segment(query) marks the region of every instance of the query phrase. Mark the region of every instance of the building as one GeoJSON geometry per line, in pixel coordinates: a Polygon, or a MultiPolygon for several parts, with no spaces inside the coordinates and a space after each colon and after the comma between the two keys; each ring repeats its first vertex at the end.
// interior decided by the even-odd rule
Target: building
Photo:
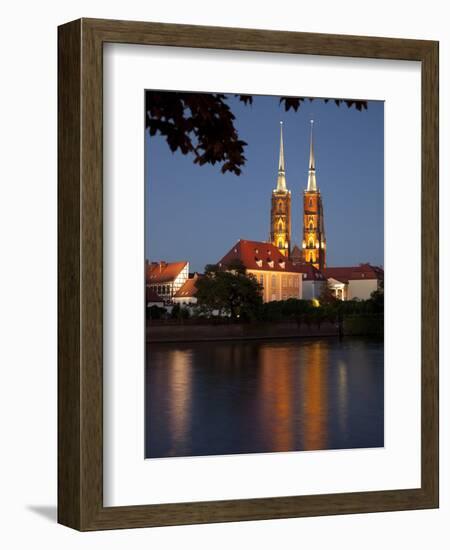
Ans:
{"type": "Polygon", "coordinates": [[[153,306],[162,307],[164,306],[164,300],[153,290],[150,287],[146,286],[146,305],[148,308],[153,306]]]}
{"type": "Polygon", "coordinates": [[[302,273],[302,299],[309,300],[318,299],[322,296],[323,292],[327,285],[327,280],[323,273],[312,265],[304,264],[295,267],[302,273]]]}
{"type": "Polygon", "coordinates": [[[304,262],[312,264],[316,268],[320,270],[324,269],[326,265],[326,246],[323,205],[320,191],[317,187],[315,165],[313,138],[313,122],[311,119],[310,148],[309,167],[307,188],[304,192],[303,197],[303,236],[302,245],[304,262]]]}
{"type": "Polygon", "coordinates": [[[153,291],[163,299],[165,303],[171,303],[174,296],[187,280],[189,276],[189,262],[185,261],[168,263],[160,260],[160,262],[146,262],[146,283],[148,288],[153,291]]]}
{"type": "Polygon", "coordinates": [[[327,280],[323,273],[310,263],[305,263],[302,250],[295,244],[292,250],[290,259],[293,264],[302,274],[302,285],[303,291],[302,298],[308,300],[319,299],[327,285],[327,280]]]}
{"type": "Polygon", "coordinates": [[[384,279],[384,270],[380,267],[366,263],[353,267],[332,267],[324,269],[324,274],[328,281],[328,285],[338,299],[349,300],[355,299],[366,300],[370,298],[373,291],[381,290],[384,279]]]}
{"type": "Polygon", "coordinates": [[[263,288],[263,302],[283,300],[294,298],[298,299],[302,298],[302,282],[303,274],[299,267],[295,266],[273,243],[243,240],[241,238],[217,264],[221,267],[225,267],[237,260],[241,261],[245,268],[247,274],[253,275],[263,288]]]}
{"type": "Polygon", "coordinates": [[[196,295],[197,291],[196,282],[201,278],[200,274],[195,273],[193,276],[188,278],[180,289],[176,293],[173,298],[173,302],[182,305],[193,305],[197,303],[196,295]]]}
{"type": "Polygon", "coordinates": [[[280,145],[277,186],[272,192],[271,205],[270,232],[270,240],[273,245],[278,248],[282,255],[289,257],[291,244],[291,191],[287,189],[285,170],[284,150],[283,141],[282,122],[280,122],[280,145]]]}

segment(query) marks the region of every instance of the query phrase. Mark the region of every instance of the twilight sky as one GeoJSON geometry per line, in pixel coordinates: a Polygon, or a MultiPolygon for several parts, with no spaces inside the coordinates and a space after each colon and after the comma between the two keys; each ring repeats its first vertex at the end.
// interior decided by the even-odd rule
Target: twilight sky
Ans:
{"type": "Polygon", "coordinates": [[[244,153],[247,159],[240,176],[220,173],[220,165],[194,165],[193,157],[171,152],[165,140],[159,136],[145,136],[146,186],[146,258],[155,261],[190,261],[190,271],[203,271],[205,264],[217,262],[240,238],[264,241],[269,239],[271,193],[276,184],[279,149],[279,121],[283,121],[286,174],[287,185],[292,194],[292,243],[302,244],[302,196],[307,184],[310,120],[314,118],[314,133],[317,183],[323,197],[328,266],[348,266],[366,262],[378,265],[384,265],[384,102],[369,101],[368,110],[360,112],[345,105],[337,106],[332,101],[326,104],[320,99],[304,102],[297,113],[290,111],[286,113],[275,96],[254,96],[253,106],[245,105],[231,96],[228,102],[236,118],[235,123],[240,138],[248,143],[244,153]]]}

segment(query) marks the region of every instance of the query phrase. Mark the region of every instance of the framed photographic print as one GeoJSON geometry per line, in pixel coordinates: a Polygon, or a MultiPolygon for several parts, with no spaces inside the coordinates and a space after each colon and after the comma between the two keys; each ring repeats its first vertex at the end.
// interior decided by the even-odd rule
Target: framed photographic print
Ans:
{"type": "Polygon", "coordinates": [[[81,531],[430,508],[438,507],[438,43],[428,41],[83,19],[59,27],[59,253],[58,522],[81,531]]]}

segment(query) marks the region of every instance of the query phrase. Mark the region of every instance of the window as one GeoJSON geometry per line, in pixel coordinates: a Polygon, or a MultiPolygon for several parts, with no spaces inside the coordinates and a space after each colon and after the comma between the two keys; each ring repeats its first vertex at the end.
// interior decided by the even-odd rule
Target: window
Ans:
{"type": "Polygon", "coordinates": [[[278,248],[282,249],[283,248],[283,244],[282,240],[279,240],[278,244],[278,248]]]}
{"type": "Polygon", "coordinates": [[[311,238],[309,241],[309,248],[314,248],[314,242],[311,238]]]}
{"type": "Polygon", "coordinates": [[[310,230],[313,230],[314,228],[313,222],[310,222],[309,227],[310,230]]]}
{"type": "Polygon", "coordinates": [[[281,222],[280,222],[278,226],[278,230],[280,233],[283,229],[283,226],[281,222]]]}
{"type": "Polygon", "coordinates": [[[293,286],[293,282],[292,277],[289,277],[289,287],[292,287],[293,286]]]}
{"type": "Polygon", "coordinates": [[[313,202],[311,197],[309,200],[309,207],[312,207],[313,206],[313,202]]]}
{"type": "Polygon", "coordinates": [[[271,277],[271,283],[272,287],[275,287],[276,285],[276,277],[277,276],[273,275],[271,277]]]}

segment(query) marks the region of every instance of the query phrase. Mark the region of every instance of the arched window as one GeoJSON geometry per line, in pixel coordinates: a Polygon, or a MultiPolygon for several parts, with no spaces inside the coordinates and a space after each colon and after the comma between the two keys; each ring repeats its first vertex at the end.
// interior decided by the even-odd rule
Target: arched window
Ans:
{"type": "Polygon", "coordinates": [[[278,245],[279,249],[282,249],[283,248],[283,244],[282,240],[279,240],[278,245]]]}
{"type": "Polygon", "coordinates": [[[308,247],[310,248],[314,248],[314,242],[311,238],[309,241],[308,247]]]}
{"type": "Polygon", "coordinates": [[[281,200],[278,204],[278,212],[281,213],[282,213],[283,209],[282,208],[282,204],[281,200]]]}
{"type": "Polygon", "coordinates": [[[313,222],[310,222],[309,227],[310,230],[313,230],[314,227],[313,222]]]}
{"type": "Polygon", "coordinates": [[[313,206],[313,202],[311,197],[309,200],[309,207],[312,207],[313,206]]]}
{"type": "Polygon", "coordinates": [[[281,222],[280,222],[278,226],[278,231],[281,232],[282,232],[283,228],[283,226],[281,222]]]}

